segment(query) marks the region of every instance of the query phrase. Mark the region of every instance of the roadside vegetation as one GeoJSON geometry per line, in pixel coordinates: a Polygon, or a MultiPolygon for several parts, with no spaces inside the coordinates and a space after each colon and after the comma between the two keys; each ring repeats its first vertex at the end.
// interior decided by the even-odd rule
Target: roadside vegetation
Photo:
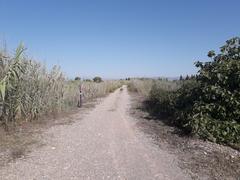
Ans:
{"type": "Polygon", "coordinates": [[[39,119],[43,115],[51,114],[69,110],[76,107],[79,99],[79,87],[81,84],[83,91],[83,99],[86,101],[94,98],[103,96],[111,92],[120,87],[122,83],[119,81],[103,81],[99,76],[92,81],[91,80],[81,81],[81,77],[76,77],[75,80],[68,80],[58,66],[54,66],[50,71],[42,64],[29,58],[25,55],[25,49],[23,45],[19,45],[14,55],[9,54],[1,49],[0,52],[0,125],[8,129],[9,125],[16,125],[22,121],[31,121],[39,119]]]}
{"type": "Polygon", "coordinates": [[[146,97],[146,108],[154,115],[166,119],[171,123],[182,129],[185,134],[198,136],[205,139],[215,142],[229,145],[235,148],[239,149],[240,145],[240,38],[236,37],[226,41],[226,44],[220,48],[220,52],[218,54],[213,51],[208,52],[208,56],[212,60],[204,62],[196,62],[195,65],[199,70],[197,74],[193,76],[182,77],[178,80],[173,81],[144,79],[132,80],[129,84],[129,89],[140,93],[146,97]]]}

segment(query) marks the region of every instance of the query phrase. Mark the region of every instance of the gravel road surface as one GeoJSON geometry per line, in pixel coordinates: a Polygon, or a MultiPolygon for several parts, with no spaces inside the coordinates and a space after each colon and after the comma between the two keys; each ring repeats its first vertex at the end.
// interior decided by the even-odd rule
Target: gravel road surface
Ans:
{"type": "Polygon", "coordinates": [[[171,154],[155,145],[152,139],[142,132],[136,127],[134,118],[129,115],[130,98],[125,85],[122,91],[119,89],[107,97],[89,113],[84,115],[80,113],[75,115],[74,123],[67,125],[60,125],[49,128],[43,135],[42,141],[46,144],[40,148],[34,150],[25,157],[17,160],[0,169],[0,179],[5,179],[42,180],[55,179],[53,180],[84,179],[94,179],[98,180],[105,179],[114,179],[145,180],[152,179],[175,180],[181,180],[190,179],[187,173],[178,167],[178,161],[177,157],[171,154]]]}

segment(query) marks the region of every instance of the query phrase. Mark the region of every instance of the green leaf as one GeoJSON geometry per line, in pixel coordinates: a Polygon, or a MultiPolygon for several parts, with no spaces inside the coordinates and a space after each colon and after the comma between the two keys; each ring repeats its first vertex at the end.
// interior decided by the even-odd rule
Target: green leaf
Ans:
{"type": "Polygon", "coordinates": [[[6,86],[6,82],[4,78],[0,83],[0,91],[3,102],[5,98],[6,86]]]}

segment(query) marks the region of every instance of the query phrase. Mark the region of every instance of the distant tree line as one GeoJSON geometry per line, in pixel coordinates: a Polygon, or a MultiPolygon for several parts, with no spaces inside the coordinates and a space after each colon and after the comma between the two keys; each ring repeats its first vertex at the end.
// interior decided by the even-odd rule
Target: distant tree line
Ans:
{"type": "Polygon", "coordinates": [[[188,80],[192,80],[196,78],[196,76],[194,75],[187,75],[184,77],[181,75],[180,74],[179,80],[181,81],[188,80]]]}
{"type": "MultiPolygon", "coordinates": [[[[97,76],[92,79],[83,79],[83,81],[88,82],[93,82],[91,81],[98,83],[103,82],[102,78],[98,76],[97,76]]],[[[74,80],[77,81],[81,81],[81,79],[78,75],[77,78],[76,76],[74,80]]]]}

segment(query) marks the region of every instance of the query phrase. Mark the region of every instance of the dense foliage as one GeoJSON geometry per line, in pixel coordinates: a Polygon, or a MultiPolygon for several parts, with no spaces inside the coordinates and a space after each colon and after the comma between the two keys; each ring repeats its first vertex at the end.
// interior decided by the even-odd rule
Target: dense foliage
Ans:
{"type": "Polygon", "coordinates": [[[15,123],[22,120],[28,121],[36,119],[45,114],[58,112],[67,110],[76,106],[79,98],[79,87],[82,83],[83,91],[83,96],[84,100],[106,95],[108,93],[113,91],[117,88],[121,86],[121,82],[117,81],[111,81],[99,82],[99,83],[83,81],[79,78],[75,80],[68,80],[61,71],[59,67],[54,66],[50,72],[42,64],[28,58],[23,54],[25,49],[21,44],[17,49],[14,56],[12,56],[3,51],[0,51],[0,123],[8,127],[9,123],[15,123]]]}
{"type": "Polygon", "coordinates": [[[215,142],[231,144],[240,144],[240,38],[236,37],[227,41],[225,45],[220,48],[220,52],[217,56],[214,51],[209,51],[208,56],[213,59],[208,62],[197,62],[195,66],[199,68],[198,74],[193,78],[189,78],[189,80],[182,80],[182,87],[175,91],[167,91],[161,88],[158,88],[154,85],[151,90],[149,100],[152,106],[151,110],[155,113],[166,116],[176,124],[183,128],[187,132],[198,135],[203,138],[208,139],[215,142]]]}

